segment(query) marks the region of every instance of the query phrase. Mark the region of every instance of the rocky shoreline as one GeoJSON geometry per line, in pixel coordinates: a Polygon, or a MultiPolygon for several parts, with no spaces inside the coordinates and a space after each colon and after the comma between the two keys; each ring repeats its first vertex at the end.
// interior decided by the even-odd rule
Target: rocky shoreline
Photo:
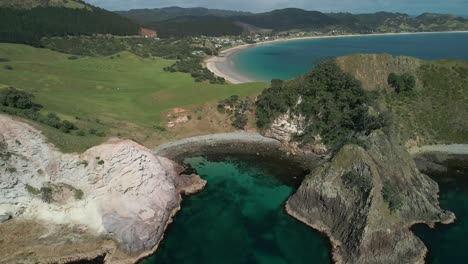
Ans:
{"type": "Polygon", "coordinates": [[[266,157],[275,157],[273,158],[300,164],[302,167],[312,169],[324,161],[317,155],[306,152],[298,151],[285,144],[279,140],[272,137],[266,137],[257,133],[237,132],[225,133],[193,137],[177,141],[164,144],[155,149],[154,153],[159,156],[163,156],[176,161],[181,162],[184,157],[189,156],[195,156],[211,154],[227,155],[231,154],[242,155],[254,155],[266,157]]]}
{"type": "MultiPolygon", "coordinates": [[[[195,174],[180,176],[185,168],[169,161],[172,160],[181,161],[184,157],[210,154],[244,154],[279,158],[287,161],[296,162],[313,171],[302,183],[297,193],[290,197],[285,206],[286,212],[295,218],[327,236],[332,246],[332,254],[334,263],[373,263],[384,260],[388,263],[395,263],[403,255],[410,259],[412,263],[423,263],[427,250],[424,245],[408,228],[417,223],[424,223],[432,226],[438,222],[445,224],[452,223],[456,217],[451,213],[438,208],[437,184],[426,176],[418,172],[410,155],[381,136],[375,135],[373,147],[366,152],[358,147],[346,147],[332,159],[328,160],[310,152],[302,152],[284,142],[254,133],[236,132],[195,137],[165,144],[154,150],[151,155],[167,161],[172,167],[174,198],[162,217],[163,221],[151,222],[157,230],[144,229],[140,230],[130,229],[128,233],[120,233],[116,230],[126,230],[125,226],[114,218],[113,225],[118,228],[111,232],[108,225],[104,228],[111,236],[99,238],[104,233],[94,233],[85,228],[85,234],[75,233],[83,224],[73,224],[74,229],[68,231],[60,230],[61,234],[70,234],[78,243],[73,246],[81,253],[70,253],[70,249],[63,248],[67,255],[62,257],[38,256],[34,261],[40,263],[88,260],[103,256],[105,263],[134,263],[151,255],[156,251],[164,236],[164,230],[168,227],[179,210],[183,195],[193,194],[203,189],[206,183],[195,174]],[[396,213],[389,209],[386,201],[382,196],[384,183],[392,182],[397,184],[404,195],[402,208],[396,213]],[[122,247],[127,235],[134,239],[136,233],[138,237],[157,238],[142,248],[134,249],[122,247]],[[370,185],[362,186],[355,182],[350,184],[346,178],[346,171],[351,169],[363,177],[370,177],[370,185]],[[398,172],[392,172],[395,164],[399,164],[398,172]],[[393,152],[391,161],[389,166],[387,156],[393,152]],[[390,248],[400,248],[396,252],[390,248]]],[[[50,164],[59,157],[68,161],[67,165],[59,163],[58,168],[67,167],[70,172],[70,160],[77,159],[74,155],[64,157],[52,147],[45,143],[45,138],[36,130],[9,117],[0,115],[0,121],[2,125],[0,141],[7,144],[9,152],[20,140],[23,147],[41,146],[40,154],[46,152],[49,159],[38,161],[24,153],[27,162],[50,164]],[[28,143],[25,139],[40,139],[28,143]]],[[[5,213],[5,183],[14,173],[2,173],[0,214],[6,222],[0,225],[0,229],[14,230],[25,229],[26,222],[33,220],[29,225],[40,225],[49,233],[59,232],[50,228],[45,221],[37,221],[23,213],[10,219],[12,214],[7,218],[5,213]]],[[[115,166],[122,166],[111,163],[116,156],[129,155],[118,151],[111,151],[111,155],[93,148],[78,158],[88,161],[89,170],[98,170],[100,160],[115,166]],[[99,154],[99,159],[94,158],[94,153],[99,154]],[[94,159],[85,159],[90,156],[94,159]]],[[[127,150],[129,146],[143,152],[148,151],[132,142],[115,140],[105,144],[106,148],[124,145],[127,150]]],[[[61,178],[56,164],[53,171],[48,168],[42,168],[53,182],[61,178]]],[[[46,242],[43,246],[34,249],[48,252],[47,248],[58,246],[50,241],[46,242]]],[[[3,155],[1,161],[11,167],[13,163],[3,155]]],[[[0,259],[9,259],[5,250],[0,251],[0,259]]],[[[87,197],[91,190],[80,185],[87,197]]],[[[419,155],[425,155],[429,152],[419,151],[419,155]]],[[[139,160],[146,155],[137,155],[139,160]]],[[[146,194],[143,200],[148,200],[146,194]]],[[[81,171],[80,175],[87,174],[81,171]]],[[[59,240],[54,242],[63,243],[59,240]]]]}
{"type": "Polygon", "coordinates": [[[183,194],[192,194],[204,188],[206,182],[196,175],[182,175],[183,167],[166,158],[154,155],[151,151],[132,141],[115,139],[90,149],[82,154],[64,154],[48,143],[41,132],[22,122],[0,114],[0,215],[5,222],[0,224],[0,228],[3,232],[0,241],[11,241],[0,248],[0,262],[13,263],[65,263],[104,257],[105,263],[134,263],[145,256],[153,254],[163,237],[166,228],[180,209],[183,194]]]}
{"type": "Polygon", "coordinates": [[[409,230],[412,225],[422,223],[432,226],[436,223],[448,224],[455,220],[454,214],[439,207],[437,183],[417,170],[414,161],[406,151],[385,135],[374,134],[370,136],[371,144],[367,149],[354,145],[345,146],[329,161],[312,172],[304,181],[296,193],[287,200],[286,211],[300,221],[326,234],[331,241],[333,260],[337,263],[401,263],[402,258],[409,263],[423,263],[427,250],[423,242],[409,230]]]}
{"type": "Polygon", "coordinates": [[[453,144],[451,145],[429,145],[411,149],[410,151],[416,162],[418,169],[424,173],[442,177],[445,175],[450,174],[456,175],[468,172],[468,144],[453,144]]]}

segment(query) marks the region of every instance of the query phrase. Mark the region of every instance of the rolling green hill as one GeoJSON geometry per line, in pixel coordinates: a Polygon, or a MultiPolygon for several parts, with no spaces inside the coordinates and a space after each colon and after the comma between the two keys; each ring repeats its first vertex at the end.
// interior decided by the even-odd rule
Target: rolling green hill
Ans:
{"type": "Polygon", "coordinates": [[[79,129],[85,132],[84,136],[77,135],[76,131],[68,134],[46,126],[40,126],[48,138],[56,145],[67,151],[82,151],[106,139],[87,132],[92,129],[105,132],[109,136],[118,136],[122,138],[130,138],[150,146],[155,146],[163,141],[206,133],[225,132],[231,128],[230,123],[225,127],[221,119],[217,119],[216,102],[232,95],[255,97],[267,84],[259,83],[236,85],[221,85],[194,81],[190,74],[165,72],[164,68],[173,64],[174,60],[151,57],[143,58],[127,51],[121,52],[112,56],[78,57],[45,49],[15,44],[0,44],[0,89],[11,86],[32,93],[36,102],[44,106],[42,110],[46,116],[48,112],[57,113],[60,118],[75,123],[79,129]],[[181,109],[187,111],[186,115],[193,117],[190,121],[171,129],[165,126],[181,109]],[[173,115],[171,110],[177,110],[173,115]]]}
{"type": "Polygon", "coordinates": [[[1,1],[0,10],[0,42],[24,43],[39,46],[41,38],[45,37],[75,35],[109,34],[118,35],[134,35],[138,33],[139,27],[136,23],[127,18],[122,17],[112,12],[89,5],[82,1],[58,0],[50,0],[46,1],[38,0],[29,0],[25,1],[13,0],[1,1]]]}

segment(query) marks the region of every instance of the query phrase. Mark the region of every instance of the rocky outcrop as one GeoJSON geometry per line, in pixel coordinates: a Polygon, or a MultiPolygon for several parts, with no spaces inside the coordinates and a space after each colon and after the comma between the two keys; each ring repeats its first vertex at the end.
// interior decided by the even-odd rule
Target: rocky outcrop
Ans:
{"type": "Polygon", "coordinates": [[[450,223],[456,218],[453,213],[440,209],[438,201],[438,185],[428,177],[420,173],[408,152],[383,133],[375,132],[369,136],[369,145],[367,149],[354,145],[346,145],[335,155],[331,161],[320,167],[305,179],[297,192],[287,201],[286,208],[288,213],[310,226],[327,234],[333,246],[333,257],[336,263],[423,263],[427,250],[423,243],[408,229],[415,223],[426,223],[431,225],[437,222],[450,223]]]}
{"type": "MultiPolygon", "coordinates": [[[[298,142],[294,140],[294,136],[302,136],[307,125],[306,118],[300,115],[291,114],[289,109],[287,113],[279,115],[273,122],[269,128],[263,132],[264,136],[275,139],[279,141],[284,145],[291,151],[295,153],[300,152],[312,153],[319,156],[325,156],[329,154],[329,150],[327,146],[323,144],[320,135],[315,135],[315,143],[310,143],[305,146],[301,146],[298,142]]],[[[297,103],[298,106],[301,102],[301,99],[297,103]]]]}
{"type": "Polygon", "coordinates": [[[61,262],[65,260],[76,260],[84,256],[88,259],[105,254],[108,263],[123,263],[132,262],[141,256],[155,249],[172,217],[180,209],[181,193],[193,193],[203,188],[206,182],[195,175],[188,177],[178,174],[183,170],[180,166],[168,159],[154,155],[151,151],[129,140],[114,140],[90,149],[82,154],[63,154],[49,144],[40,132],[28,125],[6,116],[0,115],[0,215],[2,220],[12,219],[0,225],[8,225],[11,230],[18,230],[15,239],[23,237],[30,241],[17,241],[22,247],[6,245],[0,252],[0,260],[10,262],[26,261],[38,263],[61,262]],[[31,229],[19,228],[23,225],[40,227],[35,234],[31,229]],[[75,246],[74,251],[65,249],[71,245],[75,246]],[[38,237],[30,237],[31,232],[38,237]],[[50,252],[49,256],[43,252],[50,252]]]}

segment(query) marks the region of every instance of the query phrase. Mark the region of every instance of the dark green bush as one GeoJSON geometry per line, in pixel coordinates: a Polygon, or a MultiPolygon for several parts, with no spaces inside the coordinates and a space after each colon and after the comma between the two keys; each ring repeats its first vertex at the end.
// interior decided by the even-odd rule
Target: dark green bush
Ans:
{"type": "Polygon", "coordinates": [[[388,77],[388,84],[395,88],[395,92],[399,93],[403,91],[413,91],[416,85],[416,80],[414,76],[407,73],[400,75],[398,75],[394,73],[390,73],[388,77]]]}
{"type": "Polygon", "coordinates": [[[371,190],[372,186],[372,182],[371,178],[365,175],[360,174],[355,171],[351,171],[346,173],[343,175],[343,181],[344,183],[348,188],[356,190],[362,193],[367,193],[371,190]]]}
{"type": "Polygon", "coordinates": [[[403,200],[400,193],[399,189],[394,185],[387,181],[388,182],[384,182],[384,185],[382,190],[382,194],[384,199],[389,205],[390,210],[395,211],[400,209],[403,205],[403,200]]]}
{"type": "Polygon", "coordinates": [[[248,118],[246,114],[238,112],[237,111],[234,115],[234,119],[232,123],[232,126],[239,129],[244,129],[247,124],[248,120],[248,118]]]}

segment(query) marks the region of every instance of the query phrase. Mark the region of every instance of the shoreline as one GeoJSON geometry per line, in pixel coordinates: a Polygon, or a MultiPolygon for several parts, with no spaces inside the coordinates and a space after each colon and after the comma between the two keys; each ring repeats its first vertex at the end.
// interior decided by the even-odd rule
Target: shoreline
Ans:
{"type": "Polygon", "coordinates": [[[211,56],[204,59],[203,63],[206,67],[209,70],[217,76],[223,78],[230,83],[235,84],[254,82],[264,82],[251,77],[247,76],[236,69],[231,57],[241,51],[259,46],[285,42],[304,40],[317,39],[345,38],[354,37],[390,36],[407,35],[439,34],[459,34],[468,33],[468,31],[437,31],[435,32],[413,32],[391,33],[382,33],[360,34],[330,35],[310,36],[304,37],[282,38],[260,42],[253,44],[244,44],[226,49],[221,51],[219,56],[211,56]]]}

